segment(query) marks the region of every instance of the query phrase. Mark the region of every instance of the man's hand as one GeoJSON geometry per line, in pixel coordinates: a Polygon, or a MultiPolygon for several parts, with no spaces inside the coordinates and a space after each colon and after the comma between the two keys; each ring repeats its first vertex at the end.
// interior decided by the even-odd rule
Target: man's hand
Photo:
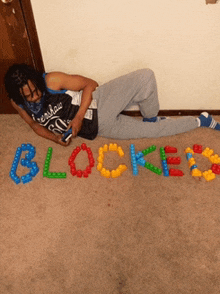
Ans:
{"type": "Polygon", "coordinates": [[[68,126],[68,129],[72,128],[72,133],[73,137],[76,137],[80,130],[81,130],[82,126],[82,122],[83,122],[81,118],[80,118],[76,115],[74,119],[72,120],[68,126]]]}
{"type": "Polygon", "coordinates": [[[71,137],[67,142],[63,142],[62,140],[63,134],[59,134],[61,135],[57,135],[57,142],[55,142],[61,145],[66,147],[70,144],[71,140],[71,137]]]}

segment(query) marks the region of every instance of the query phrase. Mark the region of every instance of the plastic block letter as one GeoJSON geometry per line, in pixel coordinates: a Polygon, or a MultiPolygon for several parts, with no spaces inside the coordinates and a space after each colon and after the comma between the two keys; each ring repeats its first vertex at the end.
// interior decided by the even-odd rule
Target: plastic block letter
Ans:
{"type": "Polygon", "coordinates": [[[21,147],[19,147],[17,148],[13,163],[11,168],[10,175],[11,179],[17,184],[19,184],[22,180],[23,184],[24,184],[28,183],[33,180],[31,179],[36,176],[39,171],[39,169],[36,162],[32,162],[31,160],[35,157],[36,152],[34,147],[29,143],[27,144],[22,144],[21,147]],[[16,173],[19,162],[20,162],[22,166],[25,166],[30,169],[30,172],[25,175],[21,176],[21,178],[20,179],[16,173]],[[21,155],[23,151],[27,151],[25,158],[20,161],[21,155]]]}
{"type": "Polygon", "coordinates": [[[138,175],[138,170],[136,158],[135,149],[135,145],[133,144],[130,145],[130,150],[131,162],[133,174],[134,176],[138,175]]]}
{"type": "Polygon", "coordinates": [[[49,172],[50,163],[52,156],[52,151],[53,151],[52,147],[49,147],[47,153],[45,161],[43,173],[43,177],[52,178],[60,178],[60,179],[62,178],[66,178],[66,173],[62,173],[58,172],[58,173],[53,172],[49,172]]]}

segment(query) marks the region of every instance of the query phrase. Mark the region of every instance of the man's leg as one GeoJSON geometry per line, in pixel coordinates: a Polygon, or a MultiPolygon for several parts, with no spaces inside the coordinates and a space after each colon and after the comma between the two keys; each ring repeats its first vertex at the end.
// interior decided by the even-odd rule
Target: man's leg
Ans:
{"type": "Polygon", "coordinates": [[[197,118],[191,116],[176,118],[178,119],[168,119],[162,120],[158,122],[153,123],[149,122],[143,122],[142,120],[123,115],[119,115],[115,121],[113,121],[103,128],[99,130],[99,135],[104,137],[118,139],[126,139],[149,138],[156,138],[166,136],[175,135],[181,133],[187,132],[192,130],[198,128],[198,122],[197,118]]]}
{"type": "Polygon", "coordinates": [[[116,119],[121,112],[127,107],[138,103],[141,112],[143,116],[148,118],[152,117],[157,116],[159,109],[159,104],[158,99],[156,82],[154,74],[151,69],[142,69],[120,77],[109,82],[99,87],[93,94],[93,98],[98,100],[98,109],[99,123],[100,127],[109,125],[109,123],[116,119]]]}

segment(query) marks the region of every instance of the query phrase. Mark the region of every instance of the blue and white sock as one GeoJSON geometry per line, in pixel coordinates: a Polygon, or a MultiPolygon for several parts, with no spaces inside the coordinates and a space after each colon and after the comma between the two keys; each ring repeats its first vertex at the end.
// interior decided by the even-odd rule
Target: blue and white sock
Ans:
{"type": "Polygon", "coordinates": [[[159,122],[160,120],[167,119],[166,117],[161,117],[155,116],[157,117],[147,118],[143,118],[143,121],[146,122],[159,122]]]}
{"type": "Polygon", "coordinates": [[[197,126],[202,127],[206,127],[211,128],[216,130],[220,130],[220,124],[216,122],[214,118],[206,112],[202,112],[204,113],[201,113],[199,117],[197,119],[199,125],[197,126]]]}

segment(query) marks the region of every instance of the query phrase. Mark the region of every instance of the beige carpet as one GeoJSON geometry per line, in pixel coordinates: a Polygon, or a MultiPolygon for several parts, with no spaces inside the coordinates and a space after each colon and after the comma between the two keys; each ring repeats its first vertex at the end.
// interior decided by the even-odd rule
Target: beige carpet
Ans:
{"type": "MultiPolygon", "coordinates": [[[[92,142],[77,138],[66,148],[39,137],[16,115],[0,115],[1,132],[0,144],[0,294],[7,294],[147,294],[220,293],[220,175],[213,181],[207,182],[202,178],[191,178],[184,152],[185,148],[198,144],[214,149],[215,153],[220,155],[220,133],[207,129],[198,129],[186,134],[156,139],[126,140],[111,140],[99,137],[92,142]],[[102,178],[95,166],[88,178],[75,178],[69,173],[68,159],[75,147],[80,146],[84,141],[92,150],[96,160],[98,156],[98,148],[112,142],[121,145],[125,153],[124,158],[120,158],[113,152],[106,154],[104,165],[111,170],[123,162],[128,168],[121,177],[114,179],[102,178]],[[176,156],[181,156],[182,162],[178,168],[184,172],[184,177],[169,177],[159,176],[140,166],[138,176],[132,176],[129,148],[130,143],[135,143],[136,151],[140,151],[154,144],[158,147],[155,152],[144,158],[160,168],[159,147],[169,145],[179,148],[176,156]],[[28,142],[37,148],[35,160],[40,168],[38,175],[28,184],[16,184],[8,177],[17,147],[28,142]],[[67,173],[67,179],[53,179],[43,178],[43,167],[48,147],[53,148],[50,171],[67,173]]],[[[81,151],[76,160],[77,168],[84,169],[88,165],[87,155],[81,151]]],[[[196,155],[196,161],[202,171],[209,169],[211,165],[209,161],[201,155],[196,155]]],[[[25,174],[28,170],[20,165],[17,171],[19,175],[25,174]]]]}

